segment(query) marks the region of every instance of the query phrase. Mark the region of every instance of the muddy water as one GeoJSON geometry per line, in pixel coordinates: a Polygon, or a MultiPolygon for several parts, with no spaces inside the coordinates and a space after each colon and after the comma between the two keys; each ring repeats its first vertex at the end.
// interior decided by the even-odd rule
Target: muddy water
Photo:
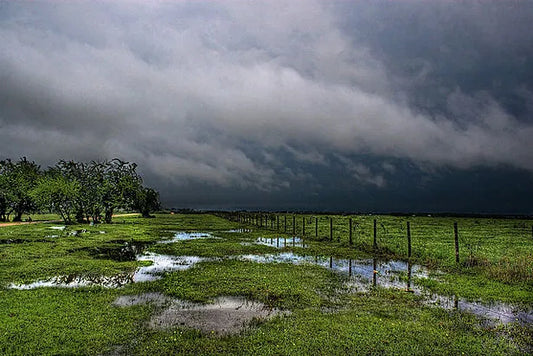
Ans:
{"type": "Polygon", "coordinates": [[[159,312],[153,315],[149,322],[149,326],[154,329],[165,329],[173,327],[186,327],[199,330],[210,336],[221,336],[238,333],[246,328],[252,322],[269,319],[277,315],[289,314],[290,312],[268,307],[260,302],[249,300],[243,297],[227,296],[219,297],[207,304],[195,303],[171,298],[160,293],[145,293],[137,295],[120,296],[112,304],[119,307],[126,307],[138,305],[152,304],[160,307],[159,312]]]}
{"type": "Polygon", "coordinates": [[[163,329],[178,326],[183,327],[183,326],[199,330],[206,334],[220,336],[238,333],[245,328],[253,321],[262,320],[270,318],[281,313],[279,309],[272,309],[259,302],[251,301],[241,297],[218,297],[213,303],[205,304],[194,303],[178,300],[172,301],[170,306],[158,314],[153,316],[149,323],[150,327],[157,329],[163,329]]]}

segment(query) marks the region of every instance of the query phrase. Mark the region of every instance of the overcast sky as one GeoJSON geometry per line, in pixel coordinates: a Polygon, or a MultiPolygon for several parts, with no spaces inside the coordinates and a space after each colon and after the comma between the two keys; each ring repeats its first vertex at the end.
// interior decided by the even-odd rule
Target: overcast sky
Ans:
{"type": "Polygon", "coordinates": [[[138,163],[146,184],[159,189],[163,203],[170,207],[383,211],[441,211],[533,214],[533,1],[431,1],[417,0],[361,1],[190,1],[140,1],[88,2],[54,1],[0,1],[0,158],[26,156],[45,167],[60,159],[91,160],[117,157],[138,163]]]}

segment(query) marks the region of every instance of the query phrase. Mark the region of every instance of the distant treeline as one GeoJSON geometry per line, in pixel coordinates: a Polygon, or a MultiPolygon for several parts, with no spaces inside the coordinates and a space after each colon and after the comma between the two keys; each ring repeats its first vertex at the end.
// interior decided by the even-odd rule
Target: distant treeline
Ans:
{"type": "Polygon", "coordinates": [[[104,221],[110,224],[114,212],[118,209],[132,210],[139,211],[144,217],[148,217],[151,212],[160,208],[158,191],[143,185],[142,177],[136,172],[137,165],[117,159],[102,161],[92,161],[88,163],[62,160],[55,165],[44,170],[34,162],[24,157],[15,162],[10,159],[0,161],[0,221],[8,221],[13,214],[13,221],[21,221],[23,214],[32,213],[39,211],[47,211],[59,214],[67,225],[75,221],[82,223],[98,223],[104,221]]]}

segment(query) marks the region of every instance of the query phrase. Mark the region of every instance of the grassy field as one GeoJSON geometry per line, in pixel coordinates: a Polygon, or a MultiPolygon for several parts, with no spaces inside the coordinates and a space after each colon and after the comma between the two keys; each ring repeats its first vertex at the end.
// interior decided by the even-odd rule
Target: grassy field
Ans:
{"type": "Polygon", "coordinates": [[[533,220],[476,218],[428,217],[415,216],[409,217],[357,215],[352,216],[330,215],[314,215],[268,214],[268,224],[263,220],[262,227],[270,230],[293,233],[298,236],[305,236],[323,241],[332,240],[342,246],[353,246],[359,250],[379,255],[405,259],[408,259],[407,222],[410,224],[412,254],[411,259],[425,265],[443,268],[449,271],[460,270],[464,273],[469,271],[475,274],[485,274],[488,278],[510,283],[521,282],[533,284],[533,220]],[[455,259],[454,222],[458,225],[459,265],[455,259]],[[349,244],[349,220],[352,220],[352,245],[349,244]],[[377,248],[374,247],[374,219],[376,223],[376,236],[377,248]],[[330,219],[332,219],[332,232],[330,236],[330,219]]]}
{"type": "MultiPolygon", "coordinates": [[[[346,276],[324,267],[310,264],[260,263],[229,257],[233,256],[287,253],[328,256],[358,260],[372,257],[373,217],[354,217],[354,247],[348,244],[347,217],[335,216],[334,241],[329,242],[329,223],[323,215],[319,224],[319,236],[315,239],[313,221],[309,220],[306,247],[277,247],[252,243],[258,238],[293,237],[279,232],[254,227],[248,232],[228,232],[243,225],[216,216],[204,214],[161,214],[151,220],[130,216],[116,217],[114,223],[94,226],[72,225],[60,231],[58,222],[0,227],[0,354],[21,354],[295,354],[458,354],[527,354],[533,350],[533,326],[516,323],[502,324],[488,323],[471,314],[427,305],[421,296],[395,288],[376,287],[356,292],[347,287],[346,276]],[[165,307],[154,302],[120,308],[113,303],[118,297],[139,295],[145,293],[159,293],[166,298],[205,303],[221,296],[244,297],[286,312],[267,320],[257,320],[239,334],[215,336],[183,326],[161,329],[151,327],[149,321],[165,307]],[[57,276],[114,276],[132,273],[148,262],[116,258],[115,252],[132,245],[142,245],[150,252],[174,256],[197,256],[205,259],[191,268],[166,273],[158,280],[126,284],[118,289],[105,287],[12,289],[10,284],[29,283],[57,276]],[[209,231],[216,237],[163,243],[155,242],[173,237],[176,231],[209,231]]],[[[468,249],[462,248],[460,265],[455,264],[453,250],[453,218],[410,218],[413,242],[413,261],[439,270],[430,270],[438,277],[416,280],[433,292],[474,300],[507,302],[523,306],[533,306],[532,260],[533,247],[531,235],[515,233],[528,230],[529,222],[516,220],[458,219],[462,246],[479,239],[473,256],[478,262],[470,264],[468,249]],[[489,243],[480,237],[493,234],[489,243]]],[[[406,258],[405,243],[405,218],[379,216],[378,255],[402,259],[406,258]]]]}

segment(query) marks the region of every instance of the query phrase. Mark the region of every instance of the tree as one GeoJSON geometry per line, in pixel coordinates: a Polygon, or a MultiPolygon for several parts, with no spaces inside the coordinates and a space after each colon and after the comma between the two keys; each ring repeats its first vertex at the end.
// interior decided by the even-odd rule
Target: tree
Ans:
{"type": "Polygon", "coordinates": [[[146,218],[150,217],[150,212],[156,211],[156,210],[160,209],[159,193],[155,190],[151,188],[140,186],[136,193],[135,205],[135,209],[139,211],[142,215],[142,216],[146,218]]]}
{"type": "Polygon", "coordinates": [[[7,218],[11,212],[15,214],[13,221],[21,221],[23,213],[29,212],[35,209],[35,205],[31,195],[31,191],[36,185],[41,173],[40,168],[35,162],[27,160],[24,156],[18,162],[14,163],[9,159],[0,162],[1,179],[2,201],[4,205],[4,218],[7,218]]]}
{"type": "Polygon", "coordinates": [[[9,220],[11,202],[12,202],[14,198],[11,191],[9,181],[10,177],[9,176],[11,171],[12,165],[11,160],[6,160],[4,161],[0,161],[0,221],[4,222],[9,220]]]}
{"type": "Polygon", "coordinates": [[[136,172],[137,164],[115,159],[108,161],[92,161],[88,163],[62,160],[42,174],[39,166],[23,157],[19,162],[14,163],[9,159],[0,162],[0,221],[8,220],[10,214],[15,213],[14,221],[20,221],[23,213],[28,212],[36,208],[36,203],[61,215],[66,223],[71,223],[74,219],[78,222],[101,222],[102,217],[106,223],[111,223],[113,214],[116,209],[137,209],[145,216],[149,216],[150,212],[159,208],[159,196],[157,191],[142,186],[142,178],[136,172]]]}
{"type": "Polygon", "coordinates": [[[92,217],[94,223],[99,222],[103,208],[101,203],[102,199],[101,194],[104,178],[105,164],[93,161],[89,164],[81,162],[69,161],[60,160],[55,167],[60,170],[64,176],[70,180],[75,180],[79,183],[80,189],[75,199],[76,213],[76,221],[80,223],[86,222],[89,223],[92,217]]]}
{"type": "Polygon", "coordinates": [[[62,171],[57,169],[50,169],[39,181],[36,187],[33,189],[31,194],[36,202],[42,207],[46,208],[60,215],[66,224],[71,224],[77,208],[77,200],[81,190],[79,182],[75,179],[70,179],[64,175],[62,171]]]}
{"type": "Polygon", "coordinates": [[[106,169],[104,175],[104,180],[102,200],[102,204],[104,208],[104,219],[106,223],[111,223],[114,210],[119,208],[128,209],[133,209],[135,201],[136,193],[142,183],[142,179],[136,172],[136,164],[123,161],[116,159],[106,162],[106,169]]]}

